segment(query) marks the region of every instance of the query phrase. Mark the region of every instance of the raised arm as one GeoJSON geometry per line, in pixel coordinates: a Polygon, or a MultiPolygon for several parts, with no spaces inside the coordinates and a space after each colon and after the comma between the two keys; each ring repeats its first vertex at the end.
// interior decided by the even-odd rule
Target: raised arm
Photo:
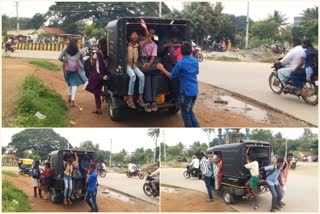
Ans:
{"type": "Polygon", "coordinates": [[[142,49],[149,43],[151,38],[150,39],[150,34],[147,28],[147,26],[144,20],[142,19],[141,18],[140,24],[144,29],[146,37],[146,38],[140,45],[141,49],[142,49]]]}

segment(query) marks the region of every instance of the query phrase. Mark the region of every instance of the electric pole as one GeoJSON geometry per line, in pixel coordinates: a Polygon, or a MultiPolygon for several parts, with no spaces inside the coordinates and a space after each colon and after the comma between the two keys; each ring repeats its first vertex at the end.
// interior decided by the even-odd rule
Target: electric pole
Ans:
{"type": "Polygon", "coordinates": [[[163,2],[159,1],[159,16],[161,19],[162,15],[162,3],[163,2]]]}
{"type": "Polygon", "coordinates": [[[247,12],[246,27],[246,33],[245,44],[245,48],[248,49],[248,45],[249,31],[249,19],[250,21],[249,16],[249,0],[247,2],[247,12]]]}
{"type": "Polygon", "coordinates": [[[164,160],[166,163],[166,149],[165,138],[165,134],[163,129],[163,140],[164,148],[163,146],[164,154],[164,160]]]}
{"type": "Polygon", "coordinates": [[[19,12],[18,14],[19,3],[20,2],[16,1],[16,9],[17,23],[17,32],[19,32],[19,12]]]}
{"type": "Polygon", "coordinates": [[[109,165],[110,163],[110,167],[112,167],[112,139],[110,139],[110,158],[109,163],[110,161],[109,165]]]}

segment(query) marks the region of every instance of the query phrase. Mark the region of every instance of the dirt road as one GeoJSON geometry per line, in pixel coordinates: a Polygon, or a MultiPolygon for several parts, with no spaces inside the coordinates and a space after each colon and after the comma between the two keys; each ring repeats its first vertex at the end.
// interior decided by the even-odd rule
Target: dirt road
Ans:
{"type": "Polygon", "coordinates": [[[163,186],[161,188],[161,212],[235,212],[237,211],[224,203],[220,198],[215,198],[214,202],[206,202],[207,198],[207,194],[200,192],[186,189],[178,188],[174,188],[163,186]]]}
{"type": "MultiPolygon", "coordinates": [[[[292,118],[244,101],[231,95],[227,92],[202,83],[200,83],[200,93],[195,108],[195,112],[202,127],[307,127],[308,125],[292,118]]],[[[78,108],[69,108],[68,112],[69,120],[74,122],[74,127],[181,127],[183,126],[180,114],[172,115],[165,111],[153,113],[139,112],[128,112],[126,119],[120,122],[114,122],[109,118],[106,105],[103,105],[103,115],[98,115],[90,113],[95,109],[93,94],[87,93],[81,85],[78,90],[76,101],[79,106],[83,107],[84,111],[80,112],[78,108]]],[[[2,76],[3,82],[2,86],[3,116],[3,126],[7,127],[13,124],[16,103],[19,97],[19,89],[25,77],[29,74],[33,74],[41,79],[52,89],[66,98],[66,86],[61,72],[54,72],[39,68],[29,64],[30,59],[22,58],[3,58],[3,67],[2,76]]],[[[56,64],[60,66],[60,62],[56,60],[47,60],[56,64]]]]}
{"type": "MultiPolygon", "coordinates": [[[[10,182],[18,188],[25,192],[30,202],[31,206],[33,212],[88,212],[90,209],[86,202],[82,201],[74,201],[72,205],[57,204],[53,204],[51,201],[33,197],[33,191],[32,180],[30,177],[24,176],[13,177],[2,174],[2,178],[10,182]]],[[[143,201],[125,196],[108,190],[100,186],[97,197],[97,202],[100,212],[159,212],[159,207],[143,201]]]]}

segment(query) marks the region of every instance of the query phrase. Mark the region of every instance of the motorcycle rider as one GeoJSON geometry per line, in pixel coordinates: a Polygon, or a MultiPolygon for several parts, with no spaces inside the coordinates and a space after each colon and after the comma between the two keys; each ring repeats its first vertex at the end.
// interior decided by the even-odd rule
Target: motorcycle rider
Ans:
{"type": "Polygon", "coordinates": [[[150,177],[156,177],[155,180],[151,181],[151,183],[152,187],[155,192],[155,195],[159,195],[159,182],[160,170],[159,161],[158,163],[158,169],[152,173],[151,172],[150,177]]]}
{"type": "Polygon", "coordinates": [[[129,173],[132,175],[135,173],[137,168],[135,164],[131,162],[130,162],[128,166],[129,173]]]}
{"type": "Polygon", "coordinates": [[[11,37],[6,43],[5,47],[6,47],[5,51],[9,51],[8,50],[12,51],[12,48],[11,47],[14,43],[14,37],[11,37]]]}
{"type": "MultiPolygon", "coordinates": [[[[286,87],[288,79],[290,78],[291,73],[297,72],[298,70],[304,66],[305,62],[306,55],[304,50],[302,46],[301,45],[301,40],[297,38],[293,38],[293,47],[287,54],[284,58],[277,62],[282,65],[287,66],[278,70],[278,74],[279,78],[284,86],[284,92],[287,93],[289,92],[289,88],[286,87]]],[[[298,92],[301,93],[302,91],[298,92]]]]}
{"type": "Polygon", "coordinates": [[[314,63],[317,64],[317,62],[313,62],[313,59],[317,60],[318,57],[315,57],[315,58],[311,55],[316,54],[316,50],[313,46],[310,39],[306,39],[302,41],[302,47],[305,48],[306,56],[305,68],[306,72],[306,80],[309,81],[311,80],[311,77],[314,71],[313,65],[314,63]]]}
{"type": "Polygon", "coordinates": [[[200,170],[200,161],[195,155],[191,158],[193,158],[192,161],[187,165],[190,166],[192,165],[193,167],[193,172],[192,170],[193,174],[197,175],[196,176],[197,178],[200,170]]]}

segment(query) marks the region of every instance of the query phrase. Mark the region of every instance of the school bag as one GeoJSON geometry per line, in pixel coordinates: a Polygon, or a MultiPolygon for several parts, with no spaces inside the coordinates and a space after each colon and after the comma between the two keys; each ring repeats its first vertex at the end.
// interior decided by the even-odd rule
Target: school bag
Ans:
{"type": "Polygon", "coordinates": [[[79,68],[79,51],[78,53],[73,56],[72,56],[67,53],[66,54],[66,60],[64,64],[64,70],[67,72],[77,72],[79,68]]]}
{"type": "Polygon", "coordinates": [[[311,54],[312,60],[311,59],[311,64],[314,74],[318,75],[318,50],[314,48],[313,48],[310,54],[311,54]]]}
{"type": "Polygon", "coordinates": [[[32,171],[32,177],[38,179],[39,179],[40,176],[39,171],[37,168],[33,168],[32,171]]]}

